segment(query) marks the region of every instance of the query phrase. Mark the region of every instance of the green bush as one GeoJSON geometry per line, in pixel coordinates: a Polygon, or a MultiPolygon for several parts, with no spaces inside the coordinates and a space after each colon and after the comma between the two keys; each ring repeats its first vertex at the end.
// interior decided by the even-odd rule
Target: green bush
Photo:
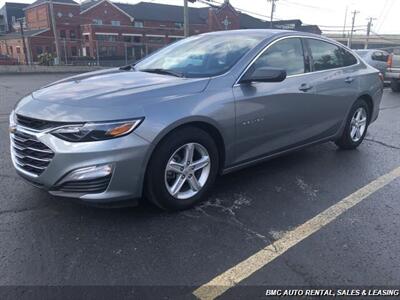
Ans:
{"type": "Polygon", "coordinates": [[[52,54],[46,52],[39,55],[38,54],[38,59],[39,65],[43,65],[50,66],[54,64],[54,58],[52,54]]]}

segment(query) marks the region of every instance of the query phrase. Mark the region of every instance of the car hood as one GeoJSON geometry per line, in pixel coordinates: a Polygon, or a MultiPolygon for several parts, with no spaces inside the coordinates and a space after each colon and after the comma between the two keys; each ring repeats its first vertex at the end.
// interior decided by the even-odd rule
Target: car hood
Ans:
{"type": "Polygon", "coordinates": [[[180,78],[172,76],[141,72],[132,70],[128,71],[116,69],[93,72],[67,78],[48,85],[34,92],[20,101],[16,109],[17,113],[33,118],[66,122],[71,121],[99,121],[137,117],[141,117],[143,113],[143,106],[188,96],[192,94],[201,93],[207,86],[209,78],[198,79],[194,78],[180,78]]]}

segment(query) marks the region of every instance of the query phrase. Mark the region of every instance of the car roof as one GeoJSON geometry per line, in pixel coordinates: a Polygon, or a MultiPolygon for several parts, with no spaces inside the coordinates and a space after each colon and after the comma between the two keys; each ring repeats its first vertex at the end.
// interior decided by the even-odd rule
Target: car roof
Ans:
{"type": "Polygon", "coordinates": [[[283,36],[291,36],[289,35],[297,36],[301,35],[302,36],[316,37],[328,40],[330,40],[318,35],[310,33],[290,30],[272,29],[240,29],[238,30],[233,30],[219,31],[204,33],[200,35],[210,36],[223,35],[223,36],[230,35],[237,35],[250,36],[259,37],[261,36],[267,38],[283,36]]]}
{"type": "Polygon", "coordinates": [[[327,42],[332,43],[345,48],[349,50],[346,46],[332,39],[319,35],[311,33],[291,30],[271,29],[241,29],[237,30],[233,30],[219,31],[204,33],[200,34],[200,36],[228,36],[226,35],[249,37],[262,38],[264,42],[266,40],[271,40],[286,37],[303,37],[316,38],[327,42]]]}

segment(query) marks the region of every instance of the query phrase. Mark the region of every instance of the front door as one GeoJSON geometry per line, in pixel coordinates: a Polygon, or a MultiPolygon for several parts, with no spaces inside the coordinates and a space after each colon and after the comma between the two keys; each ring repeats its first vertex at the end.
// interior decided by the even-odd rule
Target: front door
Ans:
{"type": "Polygon", "coordinates": [[[234,87],[234,92],[236,107],[236,160],[237,164],[263,156],[279,152],[323,138],[329,124],[320,121],[329,113],[323,106],[324,100],[316,96],[315,89],[315,83],[316,77],[309,73],[309,65],[305,59],[303,43],[300,38],[286,38],[275,43],[271,46],[256,60],[251,68],[268,67],[286,69],[288,77],[283,82],[277,83],[263,83],[239,84],[234,87]]]}

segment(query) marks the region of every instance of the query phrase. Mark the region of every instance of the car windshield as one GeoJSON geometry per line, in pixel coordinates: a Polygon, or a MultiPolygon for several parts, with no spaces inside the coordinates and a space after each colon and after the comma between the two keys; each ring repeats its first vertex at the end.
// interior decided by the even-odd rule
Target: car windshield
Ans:
{"type": "Polygon", "coordinates": [[[224,36],[220,35],[201,35],[188,38],[173,44],[157,52],[135,65],[135,69],[138,71],[159,73],[173,76],[196,77],[210,77],[220,75],[228,71],[238,62],[240,58],[264,39],[262,35],[258,36],[228,35],[224,36]]]}

